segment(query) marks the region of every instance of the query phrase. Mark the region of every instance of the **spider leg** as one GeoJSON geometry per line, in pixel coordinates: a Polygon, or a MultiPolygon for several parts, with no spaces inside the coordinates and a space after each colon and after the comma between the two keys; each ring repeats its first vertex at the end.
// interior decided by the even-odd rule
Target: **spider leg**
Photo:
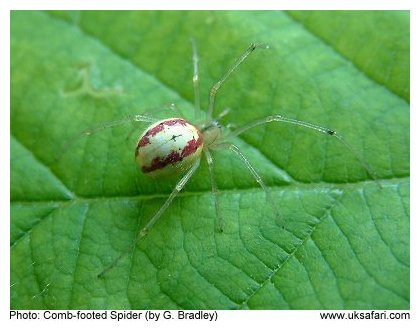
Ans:
{"type": "Polygon", "coordinates": [[[59,153],[55,156],[55,160],[59,161],[64,154],[76,143],[81,139],[106,129],[124,125],[128,123],[135,122],[145,122],[152,123],[158,120],[148,115],[143,115],[137,114],[139,115],[128,115],[127,117],[117,120],[101,124],[99,126],[86,129],[80,133],[79,133],[68,140],[61,146],[59,153]]]}
{"type": "Polygon", "coordinates": [[[196,171],[200,163],[200,158],[195,161],[195,162],[190,168],[187,172],[179,181],[165,202],[154,215],[139,232],[128,249],[123,252],[108,266],[104,270],[98,274],[97,278],[103,278],[105,274],[113,268],[121,259],[123,257],[131,251],[133,250],[136,245],[141,239],[145,237],[150,229],[158,220],[166,210],[169,206],[173,200],[183,188],[196,171]]]}
{"type": "MultiPolygon", "coordinates": [[[[169,111],[174,112],[175,112],[177,117],[183,117],[179,109],[174,102],[167,102],[155,108],[153,108],[144,112],[143,113],[144,116],[155,117],[156,119],[155,115],[160,113],[163,111],[171,110],[169,111]]],[[[173,117],[172,113],[171,112],[170,116],[165,115],[165,117],[173,117]]],[[[160,120],[158,119],[154,120],[156,121],[160,120]]]]}
{"type": "Polygon", "coordinates": [[[209,171],[210,180],[212,188],[212,193],[213,193],[216,215],[218,222],[219,231],[223,233],[224,223],[223,219],[221,216],[220,207],[218,197],[219,193],[217,185],[215,178],[214,171],[213,162],[213,158],[209,150],[205,149],[204,151],[205,153],[209,171]]]}
{"type": "Polygon", "coordinates": [[[337,131],[310,123],[294,119],[285,117],[281,115],[272,115],[264,118],[258,119],[243,126],[233,131],[229,135],[229,137],[235,137],[250,129],[260,125],[272,122],[281,122],[305,128],[315,131],[322,134],[336,138],[341,143],[348,149],[359,162],[363,167],[372,179],[376,182],[379,187],[382,187],[375,172],[371,167],[361,156],[337,131]]]}
{"type": "MultiPolygon", "coordinates": [[[[176,105],[175,103],[171,102],[163,104],[162,105],[156,108],[149,110],[142,114],[144,116],[151,117],[149,118],[154,120],[151,122],[155,122],[159,120],[156,116],[158,114],[163,111],[165,111],[169,110],[176,113],[176,117],[182,118],[183,116],[180,111],[180,110],[176,105]]],[[[128,135],[127,136],[126,141],[128,141],[134,133],[138,131],[138,127],[134,126],[130,131],[128,135]]],[[[174,117],[172,113],[171,113],[169,117],[174,117]]]]}
{"type": "Polygon", "coordinates": [[[214,109],[216,95],[219,89],[234,71],[239,67],[241,63],[245,61],[246,59],[255,49],[260,48],[266,49],[269,46],[265,44],[260,44],[252,43],[240,56],[226,71],[223,75],[212,87],[209,94],[208,112],[207,117],[209,121],[212,117],[214,109]]]}
{"type": "Polygon", "coordinates": [[[197,121],[199,115],[200,109],[200,103],[199,82],[199,60],[196,43],[194,39],[191,39],[192,45],[192,55],[193,71],[193,75],[192,79],[194,92],[194,120],[197,121]]]}
{"type": "Polygon", "coordinates": [[[283,219],[280,212],[279,211],[274,199],[271,194],[261,177],[246,157],[239,149],[236,145],[229,143],[221,143],[215,148],[225,148],[229,149],[235,153],[243,163],[250,172],[254,178],[256,182],[260,185],[264,192],[271,205],[272,205],[276,214],[277,218],[281,220],[283,219]]]}
{"type": "Polygon", "coordinates": [[[231,109],[230,108],[226,108],[222,110],[217,116],[216,120],[219,121],[224,117],[230,113],[231,109]]]}

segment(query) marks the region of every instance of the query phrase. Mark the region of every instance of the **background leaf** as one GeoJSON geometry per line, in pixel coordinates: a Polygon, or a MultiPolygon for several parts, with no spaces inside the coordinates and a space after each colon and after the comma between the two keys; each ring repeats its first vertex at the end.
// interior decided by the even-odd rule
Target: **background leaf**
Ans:
{"type": "Polygon", "coordinates": [[[105,12],[11,12],[11,309],[409,309],[409,13],[403,12],[105,12]],[[271,124],[248,131],[236,141],[268,185],[284,219],[278,217],[260,188],[240,162],[227,152],[214,153],[225,228],[222,234],[215,231],[215,215],[207,170],[204,164],[146,238],[101,280],[95,277],[125,249],[171,191],[177,179],[157,181],[140,175],[133,160],[135,142],[144,125],[132,124],[100,132],[85,139],[71,140],[81,130],[133,114],[141,113],[174,101],[185,117],[191,118],[193,103],[190,37],[196,40],[200,54],[201,106],[205,110],[209,88],[251,41],[267,42],[272,48],[255,52],[221,90],[216,103],[216,114],[226,107],[233,109],[222,121],[239,125],[269,114],[278,114],[334,128],[339,131],[376,171],[381,188],[366,173],[357,160],[336,139],[282,124],[271,124]]]}

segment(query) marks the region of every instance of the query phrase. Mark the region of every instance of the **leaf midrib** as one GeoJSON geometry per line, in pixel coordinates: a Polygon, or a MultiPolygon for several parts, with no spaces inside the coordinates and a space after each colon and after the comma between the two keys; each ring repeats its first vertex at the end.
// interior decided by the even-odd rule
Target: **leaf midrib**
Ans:
{"type": "MultiPolygon", "coordinates": [[[[359,189],[370,186],[377,186],[379,190],[400,185],[402,181],[409,181],[410,177],[409,176],[380,180],[381,187],[374,181],[363,181],[351,183],[344,183],[340,184],[323,182],[317,183],[301,183],[298,185],[287,185],[283,186],[273,185],[265,185],[273,191],[279,192],[296,191],[308,191],[325,192],[334,190],[339,191],[343,191],[355,189],[359,189]],[[360,186],[362,183],[364,186],[360,186]]],[[[15,200],[11,201],[11,204],[29,204],[27,205],[42,203],[48,204],[55,203],[91,203],[104,201],[131,200],[144,200],[163,199],[167,197],[168,193],[156,193],[152,194],[146,194],[119,196],[115,195],[105,196],[95,196],[85,197],[75,195],[73,199],[63,199],[33,200],[15,200]]],[[[245,194],[254,193],[252,192],[259,193],[263,192],[260,187],[251,187],[247,188],[221,189],[219,191],[221,196],[225,195],[241,193],[245,194]]],[[[205,190],[190,190],[188,191],[182,191],[177,195],[177,199],[185,197],[195,197],[202,196],[206,194],[212,194],[211,191],[205,190]]]]}

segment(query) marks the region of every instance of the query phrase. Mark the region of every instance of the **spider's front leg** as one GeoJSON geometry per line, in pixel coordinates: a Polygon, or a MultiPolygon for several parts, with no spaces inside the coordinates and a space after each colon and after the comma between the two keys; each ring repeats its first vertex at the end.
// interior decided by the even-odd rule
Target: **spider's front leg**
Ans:
{"type": "Polygon", "coordinates": [[[192,52],[193,74],[193,78],[192,76],[194,95],[194,121],[197,121],[200,111],[200,101],[199,80],[199,59],[197,49],[197,47],[194,39],[191,40],[192,44],[192,52]]]}
{"type": "Polygon", "coordinates": [[[225,72],[221,78],[214,84],[210,90],[209,95],[208,107],[207,116],[207,120],[211,120],[213,118],[213,114],[215,106],[215,102],[218,91],[223,86],[225,82],[232,74],[248,57],[251,54],[258,48],[266,49],[270,47],[266,44],[260,43],[253,43],[249,45],[249,46],[225,72]]]}
{"type": "Polygon", "coordinates": [[[376,182],[379,187],[382,187],[378,180],[375,171],[371,167],[357,151],[345,140],[341,134],[334,130],[314,124],[282,116],[283,115],[271,115],[263,118],[258,119],[243,126],[235,130],[230,133],[229,137],[235,137],[250,129],[260,125],[265,124],[272,122],[280,122],[304,128],[332,137],[336,138],[340,143],[346,147],[359,162],[366,171],[371,178],[376,182]]]}

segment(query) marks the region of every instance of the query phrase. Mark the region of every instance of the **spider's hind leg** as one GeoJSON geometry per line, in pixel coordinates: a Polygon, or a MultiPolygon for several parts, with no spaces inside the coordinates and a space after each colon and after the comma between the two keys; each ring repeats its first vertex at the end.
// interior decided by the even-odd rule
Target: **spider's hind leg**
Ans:
{"type": "Polygon", "coordinates": [[[154,215],[139,232],[136,236],[132,243],[127,250],[123,251],[113,262],[100,272],[97,276],[99,278],[103,278],[112,268],[116,266],[119,261],[127,254],[132,251],[139,241],[147,235],[149,231],[152,227],[159,219],[169,206],[173,200],[183,188],[193,175],[199,166],[200,162],[200,159],[197,159],[184,176],[179,180],[174,189],[164,203],[154,215]]]}

